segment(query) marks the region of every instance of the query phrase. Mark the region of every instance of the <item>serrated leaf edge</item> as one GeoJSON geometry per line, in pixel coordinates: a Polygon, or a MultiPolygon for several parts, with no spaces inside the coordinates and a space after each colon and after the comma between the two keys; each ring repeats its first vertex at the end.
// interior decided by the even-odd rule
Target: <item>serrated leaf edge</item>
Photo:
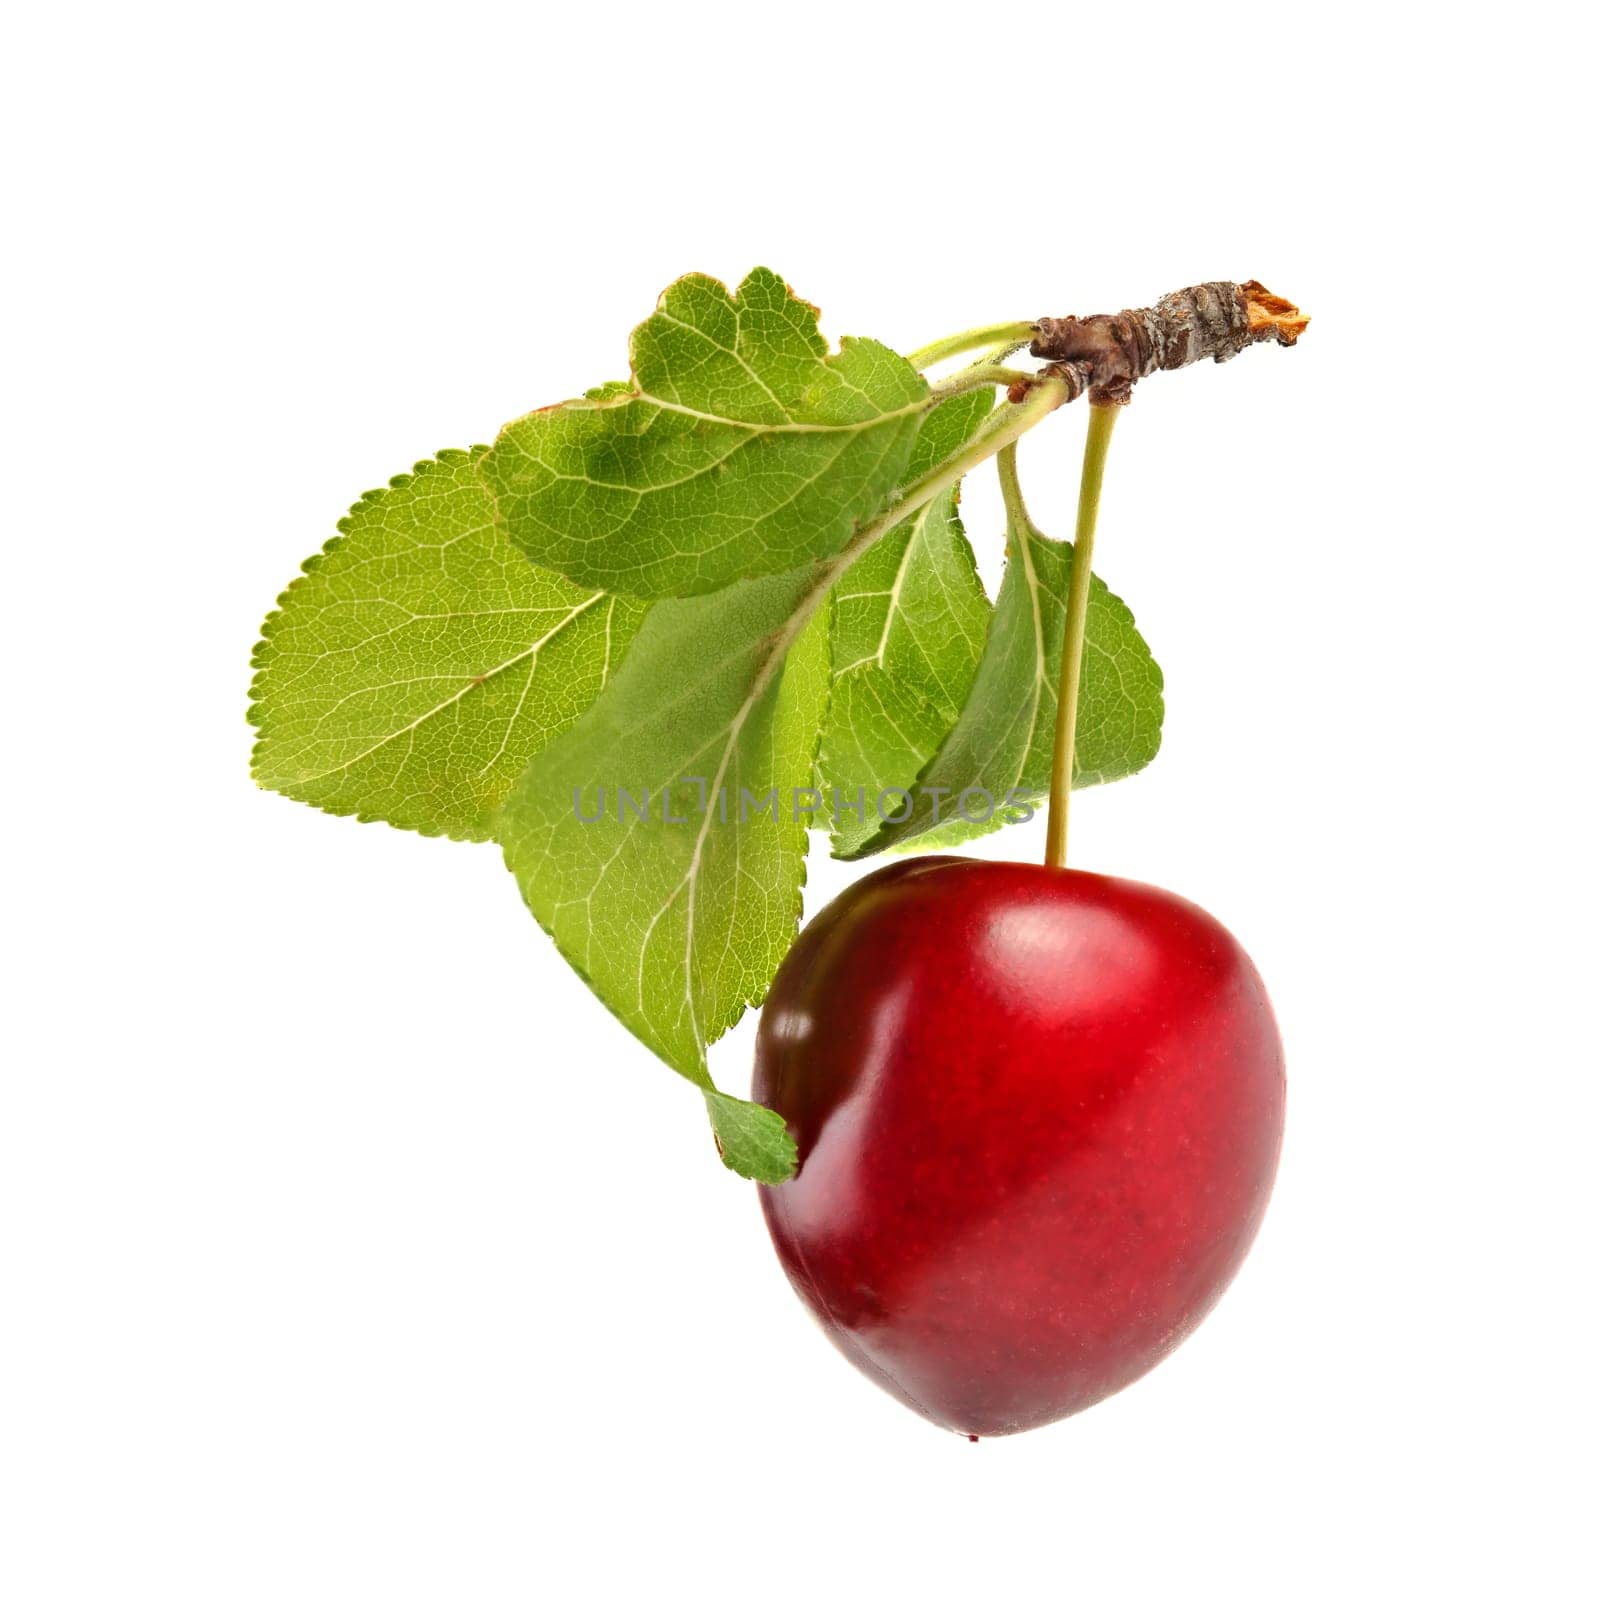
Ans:
{"type": "MultiPolygon", "coordinates": [[[[389,818],[363,809],[359,802],[317,801],[277,787],[262,777],[264,759],[271,747],[264,705],[270,650],[294,592],[318,571],[325,559],[347,544],[353,518],[392,491],[403,490],[434,473],[483,458],[492,447],[480,443],[466,449],[448,448],[415,463],[411,471],[393,476],[385,485],[364,492],[336,524],[338,531],[301,564],[300,572],[281,593],[262,623],[251,655],[252,675],[248,693],[247,723],[257,731],[250,752],[250,774],[261,788],[329,815],[354,818],[359,823],[382,823],[404,832],[461,842],[484,843],[494,840],[493,813],[485,815],[478,827],[396,823],[389,818]]],[[[390,733],[358,756],[307,781],[314,782],[368,758],[396,738],[412,730],[542,648],[601,599],[614,606],[619,596],[597,589],[529,647],[483,673],[400,730],[390,733]]],[[[489,493],[496,525],[503,529],[497,500],[489,493]]],[[[602,689],[616,666],[608,660],[602,689]]]]}

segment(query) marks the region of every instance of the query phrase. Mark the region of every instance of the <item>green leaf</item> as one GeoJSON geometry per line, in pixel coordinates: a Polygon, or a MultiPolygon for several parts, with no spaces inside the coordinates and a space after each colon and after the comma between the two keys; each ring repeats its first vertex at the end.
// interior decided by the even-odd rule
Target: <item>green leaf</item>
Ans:
{"type": "Polygon", "coordinates": [[[480,474],[486,446],[446,452],[363,497],[339,524],[340,532],[281,596],[256,648],[250,719],[259,730],[251,764],[258,783],[334,813],[460,839],[491,838],[491,819],[530,757],[594,698],[617,667],[646,610],[642,602],[584,589],[528,563],[496,526],[493,500],[480,474]]]}
{"type": "Polygon", "coordinates": [[[782,1117],[769,1109],[716,1090],[706,1090],[705,1098],[717,1145],[724,1164],[737,1173],[765,1184],[780,1184],[793,1175],[797,1162],[797,1146],[782,1117]]]}
{"type": "Polygon", "coordinates": [[[929,400],[927,384],[903,358],[871,340],[845,340],[833,356],[817,329],[817,310],[797,299],[776,274],[757,268],[732,296],[720,282],[697,274],[680,279],[663,294],[657,312],[635,330],[631,344],[632,383],[530,414],[504,429],[486,467],[511,537],[530,558],[586,587],[654,597],[692,595],[720,589],[736,580],[793,569],[839,550],[857,522],[876,511],[899,482],[929,400]]]}
{"type": "MultiPolygon", "coordinates": [[[[1048,792],[1062,643],[1073,547],[1015,527],[1008,541],[1008,565],[985,648],[966,705],[941,747],[917,779],[912,808],[903,823],[881,825],[870,838],[844,853],[852,860],[907,842],[958,819],[958,798],[967,788],[985,791],[999,814],[1007,811],[1006,800],[1036,802],[1048,792]],[[935,803],[940,804],[943,823],[935,823],[935,803]]],[[[1127,606],[1095,576],[1091,586],[1075,746],[1073,787],[1083,787],[1127,776],[1147,765],[1159,748],[1163,709],[1162,675],[1127,606]]],[[[977,813],[985,803],[973,798],[968,809],[977,813]]]]}
{"type": "Polygon", "coordinates": [[[776,1183],[792,1171],[794,1151],[779,1117],[717,1092],[706,1067],[706,1047],[762,998],[799,925],[806,841],[805,815],[796,813],[791,790],[809,783],[828,686],[828,609],[819,603],[832,571],[825,566],[738,583],[712,595],[663,601],[653,607],[613,683],[583,716],[530,764],[502,811],[498,830],[508,863],[533,914],[604,1003],[661,1058],[705,1091],[725,1162],[745,1175],[776,1183]],[[754,809],[774,789],[779,797],[773,811],[754,809]]]}
{"type": "MultiPolygon", "coordinates": [[[[831,825],[833,854],[846,859],[879,832],[877,797],[891,791],[908,790],[940,746],[952,723],[949,716],[900,680],[879,668],[846,672],[834,685],[819,753],[819,785],[827,800],[826,813],[819,813],[817,822],[831,825]]],[[[895,804],[892,792],[884,804],[895,804]]]]}
{"type": "MultiPolygon", "coordinates": [[[[846,855],[877,833],[872,800],[885,790],[910,787],[953,726],[973,681],[992,613],[957,511],[958,490],[951,488],[868,550],[840,579],[834,590],[834,685],[818,761],[832,814],[835,854],[846,855]],[[834,791],[846,804],[833,808],[834,791]]],[[[907,468],[908,481],[929,470],[971,438],[992,409],[993,394],[982,388],[939,404],[923,425],[907,468]]]]}

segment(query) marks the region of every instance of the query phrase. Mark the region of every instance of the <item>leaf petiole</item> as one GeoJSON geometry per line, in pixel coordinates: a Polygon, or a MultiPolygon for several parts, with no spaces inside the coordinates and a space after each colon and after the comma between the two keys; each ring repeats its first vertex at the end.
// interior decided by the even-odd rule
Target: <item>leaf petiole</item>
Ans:
{"type": "Polygon", "coordinates": [[[993,385],[1009,388],[1016,384],[1031,385],[1037,380],[1038,374],[1021,369],[1002,366],[991,362],[980,362],[962,369],[956,373],[931,385],[930,394],[934,403],[985,385],[993,385]]]}
{"type": "Polygon", "coordinates": [[[995,458],[1007,517],[1008,535],[1013,528],[1021,532],[1040,534],[1028,511],[1022,495],[1017,469],[1016,444],[1012,443],[1000,451],[995,458]]]}
{"type": "Polygon", "coordinates": [[[1001,409],[963,446],[907,486],[891,507],[863,526],[831,562],[836,575],[898,523],[951,486],[984,461],[1014,445],[1021,436],[1074,396],[1072,387],[1060,377],[1029,375],[1030,392],[1019,402],[1001,409]]]}
{"type": "Polygon", "coordinates": [[[910,353],[905,359],[919,371],[951,357],[973,351],[994,351],[1004,349],[1007,354],[1029,342],[1035,335],[1035,325],[1027,320],[992,324],[964,331],[933,342],[910,353]]]}

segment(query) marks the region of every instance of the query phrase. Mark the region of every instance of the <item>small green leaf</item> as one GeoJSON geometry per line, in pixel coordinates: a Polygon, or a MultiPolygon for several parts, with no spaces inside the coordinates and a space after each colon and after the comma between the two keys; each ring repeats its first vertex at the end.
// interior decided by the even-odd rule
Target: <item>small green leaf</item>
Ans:
{"type": "MultiPolygon", "coordinates": [[[[916,780],[913,806],[903,823],[881,825],[869,838],[843,854],[853,860],[918,838],[954,820],[960,832],[959,796],[971,788],[985,795],[968,803],[972,812],[992,802],[997,814],[1007,810],[1006,800],[1036,802],[1048,792],[1067,592],[1073,547],[1014,527],[1008,542],[1008,564],[985,649],[964,709],[939,750],[916,780]]],[[[1074,757],[1074,788],[1103,783],[1137,772],[1154,758],[1159,746],[1163,708],[1162,675],[1125,604],[1095,576],[1091,585],[1074,757]]]]}
{"type": "Polygon", "coordinates": [[[770,1183],[788,1174],[794,1153],[770,1115],[717,1092],[706,1067],[706,1050],[750,1005],[759,1004],[799,924],[806,841],[805,815],[796,811],[793,790],[809,784],[828,687],[828,609],[818,603],[830,571],[816,568],[743,582],[708,596],[662,601],[653,607],[614,682],[583,716],[530,763],[500,815],[499,835],[530,910],[602,1001],[661,1058],[705,1091],[725,1159],[735,1170],[770,1183]]]}
{"type": "Polygon", "coordinates": [[[678,280],[663,294],[657,312],[635,330],[631,343],[632,387],[613,385],[582,399],[531,413],[503,430],[486,468],[511,537],[530,559],[587,587],[654,597],[707,593],[744,578],[787,571],[838,551],[857,522],[876,511],[899,482],[929,400],[927,383],[900,355],[870,340],[845,340],[833,356],[817,329],[817,310],[797,299],[776,274],[757,268],[732,296],[720,282],[697,274],[678,280]]]}
{"type": "Polygon", "coordinates": [[[772,1110],[715,1090],[706,1090],[705,1097],[718,1148],[725,1165],[737,1173],[767,1184],[780,1184],[793,1175],[797,1162],[797,1146],[782,1117],[772,1110]]]}
{"type": "Polygon", "coordinates": [[[490,820],[530,756],[592,701],[617,666],[646,610],[642,602],[577,588],[566,579],[530,565],[495,525],[494,504],[480,473],[486,446],[446,452],[363,497],[339,524],[340,532],[285,591],[256,648],[250,719],[259,730],[251,764],[258,783],[334,813],[466,840],[491,837],[490,820]]]}
{"type": "MultiPolygon", "coordinates": [[[[886,790],[910,787],[954,724],[973,681],[992,613],[957,511],[958,490],[944,492],[869,550],[843,575],[834,589],[834,686],[818,758],[833,824],[835,854],[847,855],[878,831],[873,799],[886,790]]],[[[992,409],[992,394],[984,388],[964,393],[938,406],[925,421],[906,471],[908,480],[928,471],[970,439],[992,409]]]]}

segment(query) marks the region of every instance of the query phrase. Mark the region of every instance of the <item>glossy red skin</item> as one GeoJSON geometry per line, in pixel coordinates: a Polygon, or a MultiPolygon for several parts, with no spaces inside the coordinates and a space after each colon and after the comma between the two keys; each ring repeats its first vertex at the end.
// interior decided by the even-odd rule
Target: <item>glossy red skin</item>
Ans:
{"type": "Polygon", "coordinates": [[[785,1116],[800,1145],[798,1176],[760,1193],[770,1231],[790,1279],[840,1350],[862,1371],[931,1422],[973,1436],[1015,1433],[1065,1417],[1101,1400],[1147,1372],[1197,1326],[1234,1275],[1256,1232],[1276,1173],[1286,1089],[1280,1039],[1260,977],[1232,935],[1197,906],[1148,885],[1076,871],[954,858],[929,858],[892,865],[853,885],[808,926],[784,962],[762,1012],[753,1095],[785,1116]]]}

